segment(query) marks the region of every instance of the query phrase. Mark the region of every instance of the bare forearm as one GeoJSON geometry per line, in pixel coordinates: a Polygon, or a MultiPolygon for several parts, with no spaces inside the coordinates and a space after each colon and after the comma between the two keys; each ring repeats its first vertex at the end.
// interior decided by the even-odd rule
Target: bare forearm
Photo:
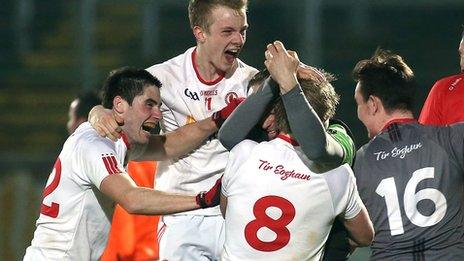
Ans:
{"type": "Polygon", "coordinates": [[[133,214],[156,215],[161,215],[177,213],[197,209],[199,208],[195,200],[195,196],[179,195],[159,191],[146,188],[136,188],[125,195],[125,199],[121,204],[129,213],[133,214]]]}
{"type": "Polygon", "coordinates": [[[186,125],[179,128],[174,131],[161,135],[155,135],[151,137],[148,145],[143,149],[143,153],[132,160],[142,161],[145,160],[158,160],[158,161],[171,159],[180,157],[187,154],[201,146],[207,138],[217,131],[217,127],[214,121],[210,117],[195,123],[186,125]]]}

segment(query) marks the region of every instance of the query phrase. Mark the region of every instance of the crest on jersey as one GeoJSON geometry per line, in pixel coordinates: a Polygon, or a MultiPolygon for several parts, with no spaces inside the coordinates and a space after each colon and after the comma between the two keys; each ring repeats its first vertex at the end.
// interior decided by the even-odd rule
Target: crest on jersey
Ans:
{"type": "Polygon", "coordinates": [[[234,99],[238,98],[238,97],[237,93],[233,92],[230,92],[226,94],[225,99],[225,103],[228,104],[234,99]]]}

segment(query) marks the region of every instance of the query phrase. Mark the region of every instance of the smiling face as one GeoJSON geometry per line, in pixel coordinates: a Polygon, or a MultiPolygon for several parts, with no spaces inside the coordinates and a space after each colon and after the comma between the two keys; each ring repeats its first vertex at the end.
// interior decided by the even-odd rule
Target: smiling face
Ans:
{"type": "Polygon", "coordinates": [[[248,27],[246,13],[244,9],[240,10],[236,10],[223,6],[217,6],[210,11],[211,23],[207,29],[196,26],[193,28],[198,41],[197,54],[198,59],[197,64],[205,70],[207,70],[212,67],[220,74],[226,73],[233,68],[237,57],[246,40],[246,31],[248,27]]]}
{"type": "Polygon", "coordinates": [[[129,139],[130,144],[148,144],[150,133],[162,118],[162,114],[160,110],[161,101],[159,88],[153,85],[149,85],[144,87],[143,93],[134,97],[131,105],[124,100],[121,100],[121,105],[124,109],[123,115],[124,123],[122,129],[129,139]]]}

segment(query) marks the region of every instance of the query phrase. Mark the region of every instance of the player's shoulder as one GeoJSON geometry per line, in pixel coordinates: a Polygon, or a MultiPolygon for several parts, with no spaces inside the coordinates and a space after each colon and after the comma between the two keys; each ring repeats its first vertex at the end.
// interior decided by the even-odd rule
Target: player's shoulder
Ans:
{"type": "Polygon", "coordinates": [[[98,151],[115,151],[116,143],[107,138],[102,138],[88,122],[84,122],[79,126],[73,134],[69,137],[67,142],[71,143],[73,148],[76,152],[80,152],[83,154],[92,154],[98,151]]]}
{"type": "Polygon", "coordinates": [[[249,154],[258,144],[256,141],[245,139],[232,148],[232,149],[230,152],[234,154],[249,154]]]}
{"type": "Polygon", "coordinates": [[[244,77],[244,78],[249,79],[251,79],[255,74],[259,72],[257,69],[243,62],[242,60],[238,59],[237,58],[238,66],[237,70],[239,70],[244,77]]]}
{"type": "Polygon", "coordinates": [[[451,75],[440,79],[435,83],[433,88],[437,91],[439,91],[446,92],[451,91],[459,85],[463,85],[464,83],[464,73],[460,73],[460,74],[451,75]]]}
{"type": "Polygon", "coordinates": [[[354,186],[356,178],[355,177],[352,169],[349,165],[345,163],[338,167],[328,171],[322,174],[322,175],[326,181],[331,191],[340,192],[340,191],[344,191],[350,188],[348,187],[354,186]]]}
{"type": "Polygon", "coordinates": [[[346,163],[337,167],[321,174],[328,179],[333,179],[343,183],[343,182],[354,178],[354,176],[352,168],[346,163]]]}
{"type": "Polygon", "coordinates": [[[183,53],[165,61],[161,63],[155,64],[145,69],[161,81],[168,76],[175,76],[179,74],[185,67],[186,62],[191,59],[191,55],[194,49],[194,47],[188,49],[183,53]]]}

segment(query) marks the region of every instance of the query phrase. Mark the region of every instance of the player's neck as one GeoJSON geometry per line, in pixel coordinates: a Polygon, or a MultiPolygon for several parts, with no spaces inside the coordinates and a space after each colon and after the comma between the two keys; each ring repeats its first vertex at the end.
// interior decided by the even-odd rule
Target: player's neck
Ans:
{"type": "Polygon", "coordinates": [[[387,114],[386,114],[382,117],[377,126],[378,126],[379,132],[383,130],[394,121],[409,121],[414,119],[413,113],[411,111],[407,110],[397,110],[387,114]]]}
{"type": "MultiPolygon", "coordinates": [[[[193,65],[198,77],[202,80],[208,82],[212,82],[223,78],[229,72],[225,72],[220,70],[211,62],[209,58],[206,54],[202,52],[200,48],[196,48],[193,54],[192,55],[192,61],[193,65]]],[[[233,66],[234,69],[237,66],[233,66]]]]}

